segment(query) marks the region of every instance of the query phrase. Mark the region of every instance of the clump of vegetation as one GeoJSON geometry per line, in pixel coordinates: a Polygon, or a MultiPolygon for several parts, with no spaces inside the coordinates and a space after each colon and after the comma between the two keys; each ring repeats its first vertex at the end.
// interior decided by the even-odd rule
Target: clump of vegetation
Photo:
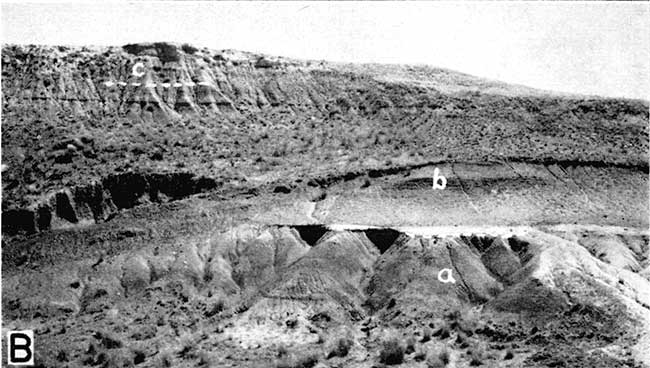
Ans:
{"type": "Polygon", "coordinates": [[[354,343],[351,339],[346,337],[341,337],[343,338],[339,338],[329,353],[327,357],[328,359],[334,357],[344,357],[348,355],[350,349],[354,343]]]}
{"type": "Polygon", "coordinates": [[[450,354],[448,349],[447,348],[443,348],[438,355],[438,357],[445,365],[450,363],[450,354]]]}
{"type": "Polygon", "coordinates": [[[298,357],[290,356],[286,356],[278,361],[276,364],[276,368],[311,368],[315,366],[318,362],[319,358],[318,354],[314,353],[309,353],[298,357]]]}
{"type": "Polygon", "coordinates": [[[57,355],[56,358],[58,361],[63,362],[67,362],[69,358],[68,357],[68,353],[64,350],[60,350],[57,355]]]}
{"type": "Polygon", "coordinates": [[[469,364],[471,366],[479,366],[483,364],[481,359],[479,357],[473,356],[472,357],[469,364]]]}
{"type": "Polygon", "coordinates": [[[205,351],[201,351],[197,353],[198,359],[198,366],[205,366],[210,364],[211,362],[210,355],[205,351]]]}
{"type": "Polygon", "coordinates": [[[324,333],[323,332],[319,332],[317,336],[318,336],[317,344],[322,344],[326,342],[326,338],[324,333]]]}
{"type": "Polygon", "coordinates": [[[423,361],[428,358],[427,357],[426,351],[423,350],[417,351],[413,358],[415,361],[419,362],[423,361]]]}
{"type": "Polygon", "coordinates": [[[427,360],[427,368],[440,368],[447,367],[450,362],[450,355],[449,350],[445,347],[436,354],[432,354],[427,360]]]}
{"type": "Polygon", "coordinates": [[[431,340],[432,331],[431,328],[427,327],[424,327],[423,331],[422,329],[422,337],[421,342],[424,343],[425,343],[431,340]]]}
{"type": "Polygon", "coordinates": [[[465,311],[463,312],[457,311],[448,316],[451,320],[449,324],[450,329],[464,332],[468,336],[473,336],[473,331],[480,327],[481,323],[479,315],[474,311],[465,311]]]}
{"type": "Polygon", "coordinates": [[[196,344],[194,338],[190,335],[192,334],[186,334],[182,336],[181,335],[180,342],[181,349],[178,351],[177,356],[181,358],[192,358],[193,356],[192,351],[194,348],[196,344]]]}
{"type": "Polygon", "coordinates": [[[471,349],[468,352],[470,359],[469,365],[472,366],[479,366],[483,364],[484,354],[485,356],[484,350],[479,346],[476,347],[471,349]]]}
{"type": "Polygon", "coordinates": [[[116,334],[111,333],[104,331],[96,331],[93,335],[93,337],[101,342],[101,345],[107,349],[113,349],[120,348],[124,345],[120,337],[116,334]]]}
{"type": "Polygon", "coordinates": [[[437,336],[440,339],[445,339],[450,337],[450,331],[448,327],[446,326],[441,326],[433,335],[433,336],[437,336]]]}
{"type": "Polygon", "coordinates": [[[288,355],[288,351],[286,347],[287,346],[281,345],[277,347],[277,357],[279,357],[280,358],[288,355]]]}
{"type": "Polygon", "coordinates": [[[470,345],[470,339],[464,332],[460,331],[457,333],[457,337],[455,341],[459,346],[461,349],[465,349],[469,347],[470,345]]]}
{"type": "Polygon", "coordinates": [[[208,305],[205,312],[204,311],[204,316],[209,318],[222,312],[225,308],[225,304],[223,300],[220,299],[208,305]]]}
{"type": "Polygon", "coordinates": [[[143,363],[146,359],[146,353],[142,350],[138,349],[134,349],[133,352],[134,356],[133,361],[133,363],[137,365],[138,364],[143,363]]]}
{"type": "Polygon", "coordinates": [[[397,338],[392,338],[383,342],[381,351],[380,352],[380,362],[390,365],[396,365],[402,363],[404,359],[405,348],[397,338]]]}
{"type": "Polygon", "coordinates": [[[406,345],[405,354],[411,354],[415,352],[415,348],[416,340],[413,336],[410,336],[406,341],[406,345]]]}
{"type": "Polygon", "coordinates": [[[191,45],[185,43],[181,45],[181,49],[184,50],[182,51],[188,54],[193,54],[197,52],[198,50],[197,48],[191,45]]]}
{"type": "Polygon", "coordinates": [[[319,356],[315,353],[311,353],[303,356],[298,359],[297,362],[298,363],[297,367],[302,368],[309,368],[313,367],[317,364],[319,360],[319,356]]]}

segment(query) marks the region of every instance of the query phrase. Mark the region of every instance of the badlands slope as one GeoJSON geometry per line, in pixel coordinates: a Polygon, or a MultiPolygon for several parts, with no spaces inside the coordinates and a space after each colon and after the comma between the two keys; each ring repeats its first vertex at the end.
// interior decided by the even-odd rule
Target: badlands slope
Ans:
{"type": "Polygon", "coordinates": [[[648,238],[648,102],[556,94],[424,66],[355,65],[285,59],[242,52],[199,49],[186,45],[158,43],[106,48],[4,46],[2,52],[2,325],[4,330],[34,328],[37,342],[36,363],[48,367],[104,366],[363,367],[398,365],[409,367],[650,367],[650,270],[648,238]],[[431,189],[435,167],[449,180],[444,190],[431,189]],[[440,283],[438,273],[449,269],[456,283],[440,283]]]}

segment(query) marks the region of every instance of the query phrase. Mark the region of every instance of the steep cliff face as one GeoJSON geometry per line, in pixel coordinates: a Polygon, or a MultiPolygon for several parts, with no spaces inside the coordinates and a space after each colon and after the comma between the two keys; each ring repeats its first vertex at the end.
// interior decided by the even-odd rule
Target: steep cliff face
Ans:
{"type": "Polygon", "coordinates": [[[423,67],[336,64],[312,61],[299,61],[227,50],[219,51],[162,43],[103,48],[7,46],[2,50],[3,134],[3,211],[33,209],[52,193],[131,172],[139,175],[177,173],[190,174],[221,182],[254,187],[268,182],[305,180],[316,177],[418,164],[435,159],[482,162],[490,160],[624,166],[647,173],[648,131],[648,107],[647,102],[571,96],[558,97],[545,92],[493,82],[445,70],[423,67]]]}

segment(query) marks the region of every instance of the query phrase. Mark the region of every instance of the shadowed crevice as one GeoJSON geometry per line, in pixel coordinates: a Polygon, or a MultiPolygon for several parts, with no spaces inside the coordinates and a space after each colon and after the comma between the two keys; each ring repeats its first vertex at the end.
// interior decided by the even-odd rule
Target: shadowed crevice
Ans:
{"type": "Polygon", "coordinates": [[[329,231],[328,228],[322,225],[294,225],[293,228],[297,230],[302,240],[311,246],[314,246],[317,242],[323,235],[329,231]]]}
{"type": "Polygon", "coordinates": [[[391,229],[368,229],[364,231],[369,240],[379,249],[382,254],[386,252],[394,243],[401,233],[398,231],[391,229]]]}

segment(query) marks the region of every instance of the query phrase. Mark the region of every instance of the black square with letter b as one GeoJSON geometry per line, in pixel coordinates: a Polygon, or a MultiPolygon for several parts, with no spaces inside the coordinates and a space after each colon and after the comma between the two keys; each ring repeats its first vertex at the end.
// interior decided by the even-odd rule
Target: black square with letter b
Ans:
{"type": "Polygon", "coordinates": [[[22,366],[34,366],[34,335],[32,330],[25,330],[23,331],[9,331],[7,334],[7,362],[9,365],[22,366]]]}

